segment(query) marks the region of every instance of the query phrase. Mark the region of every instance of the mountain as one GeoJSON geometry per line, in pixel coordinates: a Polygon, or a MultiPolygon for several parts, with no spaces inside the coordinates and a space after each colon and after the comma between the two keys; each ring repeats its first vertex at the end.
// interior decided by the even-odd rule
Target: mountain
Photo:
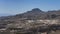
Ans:
{"type": "MultiPolygon", "coordinates": [[[[11,31],[10,29],[15,29],[13,30],[17,29],[21,29],[23,31],[22,32],[26,32],[26,30],[28,34],[28,31],[34,31],[32,32],[36,31],[37,33],[37,30],[41,30],[39,31],[44,32],[52,28],[52,27],[55,27],[55,28],[52,29],[55,29],[56,27],[54,26],[58,26],[57,27],[59,26],[60,28],[60,23],[59,25],[53,24],[53,26],[50,24],[42,23],[47,21],[40,22],[42,21],[36,21],[39,20],[44,20],[48,19],[49,23],[50,23],[49,19],[50,19],[54,21],[55,20],[55,19],[60,19],[60,10],[47,11],[46,12],[39,9],[40,8],[35,8],[30,11],[25,12],[25,13],[13,15],[11,16],[4,16],[0,17],[0,29],[4,29],[3,28],[7,29],[11,31]],[[54,19],[54,20],[53,20],[53,19],[54,19]]],[[[20,31],[18,31],[20,32],[22,31],[20,31]]],[[[58,21],[59,21],[60,20],[58,20],[58,21]]],[[[6,29],[6,31],[7,31],[7,30],[6,29]]]]}
{"type": "Polygon", "coordinates": [[[56,10],[50,11],[45,12],[39,9],[39,8],[35,8],[30,11],[25,12],[25,13],[13,15],[11,16],[4,16],[0,17],[0,23],[6,24],[15,23],[21,23],[21,20],[24,20],[22,21],[27,20],[39,20],[43,19],[41,20],[46,19],[60,19],[60,10],[56,10]]]}
{"type": "Polygon", "coordinates": [[[46,11],[46,12],[39,9],[39,8],[35,8],[30,11],[25,12],[25,13],[13,15],[11,16],[4,16],[0,17],[0,20],[16,20],[25,18],[29,20],[35,20],[40,19],[38,20],[42,19],[59,19],[60,17],[60,10],[58,10],[46,11]],[[54,17],[55,17],[56,18],[54,18],[54,17]]]}
{"type": "Polygon", "coordinates": [[[53,19],[52,17],[54,16],[54,17],[56,16],[56,18],[54,18],[54,19],[59,19],[60,18],[60,10],[45,11],[47,12],[40,10],[39,8],[34,8],[34,9],[32,9],[31,11],[28,11],[22,14],[18,14],[18,15],[16,15],[17,17],[21,17],[21,18],[27,18],[27,19],[53,19]],[[53,16],[52,15],[53,15],[53,16]],[[55,16],[54,15],[55,15],[55,16]]]}
{"type": "Polygon", "coordinates": [[[47,14],[50,16],[51,19],[53,19],[54,18],[54,19],[60,19],[60,10],[52,10],[52,11],[48,11],[47,14]],[[54,15],[52,16],[52,15],[54,15]],[[53,17],[53,18],[52,17],[53,17]],[[55,17],[55,18],[54,17],[55,17]]]}
{"type": "Polygon", "coordinates": [[[17,15],[18,16],[22,16],[22,18],[26,18],[33,19],[38,19],[36,18],[45,14],[46,13],[38,8],[35,8],[30,11],[28,11],[25,13],[17,15]]]}

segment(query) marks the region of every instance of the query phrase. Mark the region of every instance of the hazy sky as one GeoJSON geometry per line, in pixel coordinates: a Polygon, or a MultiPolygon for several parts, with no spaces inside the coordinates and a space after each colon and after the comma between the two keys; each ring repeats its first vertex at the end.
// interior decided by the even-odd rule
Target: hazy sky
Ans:
{"type": "Polygon", "coordinates": [[[30,10],[34,8],[38,8],[44,11],[51,10],[56,10],[60,9],[60,0],[0,0],[0,16],[8,15],[12,15],[25,12],[30,10]]]}

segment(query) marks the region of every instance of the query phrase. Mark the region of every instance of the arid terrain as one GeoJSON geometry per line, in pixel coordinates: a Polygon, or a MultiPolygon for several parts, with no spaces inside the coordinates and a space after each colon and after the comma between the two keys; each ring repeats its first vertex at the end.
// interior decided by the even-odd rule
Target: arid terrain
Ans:
{"type": "Polygon", "coordinates": [[[30,11],[25,12],[25,13],[13,15],[14,16],[4,16],[0,17],[0,34],[60,34],[60,10],[58,10],[46,11],[46,12],[39,9],[39,8],[35,8],[30,11]]]}

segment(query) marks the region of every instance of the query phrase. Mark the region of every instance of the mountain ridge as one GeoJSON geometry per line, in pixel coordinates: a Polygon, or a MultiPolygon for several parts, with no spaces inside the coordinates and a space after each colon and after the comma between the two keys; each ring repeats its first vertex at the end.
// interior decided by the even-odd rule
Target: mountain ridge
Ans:
{"type": "MultiPolygon", "coordinates": [[[[54,14],[56,15],[60,15],[60,10],[50,11],[45,12],[39,9],[39,8],[35,8],[30,11],[25,12],[25,13],[13,15],[14,16],[7,16],[3,17],[4,18],[10,19],[11,18],[24,18],[37,19],[50,19],[51,17],[50,16],[54,14]],[[49,17],[48,18],[48,16],[49,16],[49,17]]],[[[2,17],[0,17],[1,20],[2,18],[2,17]]]]}

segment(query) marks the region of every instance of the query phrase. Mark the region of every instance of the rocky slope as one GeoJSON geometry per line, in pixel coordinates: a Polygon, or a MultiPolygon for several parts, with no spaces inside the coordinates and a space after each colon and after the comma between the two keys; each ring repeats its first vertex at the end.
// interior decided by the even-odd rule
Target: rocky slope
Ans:
{"type": "MultiPolygon", "coordinates": [[[[48,28],[48,31],[49,29],[53,29],[54,30],[54,29],[49,27],[51,24],[48,23],[47,25],[46,23],[43,23],[47,21],[43,21],[42,23],[41,21],[37,21],[37,20],[46,20],[49,21],[49,20],[57,20],[57,19],[60,20],[60,10],[55,10],[55,11],[48,11],[48,12],[45,12],[39,9],[39,8],[34,8],[34,9],[32,9],[31,11],[27,11],[28,12],[22,13],[22,14],[17,14],[12,16],[5,16],[5,17],[0,17],[0,23],[1,25],[0,25],[0,29],[2,29],[2,28],[7,28],[8,29],[8,28],[22,28],[23,29],[23,31],[28,31],[29,30],[30,31],[30,30],[33,30],[34,31],[34,30],[39,30],[40,29],[41,32],[44,29],[45,31],[48,28]],[[44,27],[44,28],[43,27],[44,27]],[[41,29],[40,29],[41,28],[41,29]],[[43,29],[42,28],[43,28],[43,29]],[[45,29],[44,28],[45,28],[45,29]],[[42,29],[42,30],[41,30],[42,29]]],[[[60,25],[58,25],[60,27],[60,25]]],[[[60,22],[60,21],[59,21],[60,22]]],[[[52,26],[51,27],[52,27],[52,26]]],[[[53,26],[54,27],[54,26],[53,26]]],[[[58,29],[58,28],[57,28],[58,29]]],[[[37,31],[36,32],[37,32],[37,31]]]]}

